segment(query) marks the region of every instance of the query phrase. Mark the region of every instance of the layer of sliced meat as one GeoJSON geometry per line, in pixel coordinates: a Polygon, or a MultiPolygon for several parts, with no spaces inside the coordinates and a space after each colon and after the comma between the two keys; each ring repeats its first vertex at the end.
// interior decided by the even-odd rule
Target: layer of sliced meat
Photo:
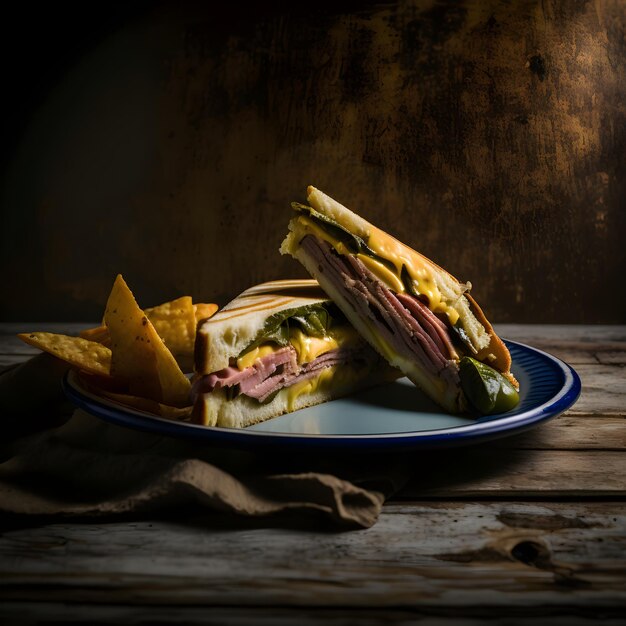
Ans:
{"type": "Polygon", "coordinates": [[[192,395],[211,392],[216,389],[238,386],[244,389],[249,389],[253,388],[278,371],[288,373],[297,370],[297,352],[292,346],[287,346],[255,361],[253,365],[242,370],[234,366],[230,366],[216,372],[198,378],[193,384],[192,395]]]}
{"type": "Polygon", "coordinates": [[[381,299],[373,283],[380,283],[374,280],[368,285],[365,279],[365,267],[358,259],[351,257],[342,257],[334,253],[329,245],[310,236],[306,236],[301,242],[301,246],[315,261],[320,271],[344,297],[357,313],[368,318],[375,327],[381,338],[400,354],[406,354],[408,350],[427,369],[433,373],[438,372],[436,368],[420,348],[415,352],[413,344],[400,329],[402,324],[397,315],[385,305],[385,298],[381,299]]]}
{"type": "Polygon", "coordinates": [[[257,360],[253,365],[242,370],[232,366],[199,378],[193,383],[192,394],[194,400],[197,395],[225,388],[231,389],[234,395],[243,394],[263,402],[274,393],[285,387],[316,377],[321,370],[338,365],[360,361],[364,363],[371,362],[377,358],[374,352],[366,346],[354,348],[339,348],[325,353],[298,368],[296,351],[292,346],[288,346],[257,360]]]}
{"type": "Polygon", "coordinates": [[[242,393],[263,402],[270,396],[281,389],[292,386],[297,383],[317,377],[322,370],[341,364],[353,363],[357,358],[367,358],[371,359],[374,355],[371,351],[362,349],[337,349],[328,352],[318,357],[312,361],[303,365],[301,369],[297,372],[291,372],[287,374],[275,374],[264,381],[254,389],[242,393]],[[365,353],[370,353],[369,358],[365,353]]]}
{"type": "Polygon", "coordinates": [[[326,254],[315,238],[308,236],[302,240],[301,245],[315,261],[318,266],[318,270],[325,275],[334,286],[336,290],[340,292],[355,311],[360,314],[364,314],[375,324],[380,335],[398,352],[403,352],[405,348],[402,338],[394,332],[394,328],[391,318],[384,308],[378,305],[377,297],[369,291],[361,280],[352,278],[352,271],[343,257],[333,254],[326,254]]]}
{"type": "Polygon", "coordinates": [[[352,255],[344,257],[337,255],[329,244],[308,235],[301,242],[301,246],[315,261],[319,269],[358,313],[371,321],[379,334],[396,352],[415,358],[427,371],[441,376],[452,385],[458,385],[458,372],[456,364],[456,354],[444,323],[416,298],[408,294],[396,294],[375,277],[357,257],[352,255]]]}
{"type": "Polygon", "coordinates": [[[396,294],[397,299],[407,308],[425,329],[428,329],[428,333],[437,344],[442,354],[446,354],[450,358],[458,358],[457,353],[451,341],[448,329],[442,320],[437,317],[425,304],[418,299],[408,294],[396,294]]]}

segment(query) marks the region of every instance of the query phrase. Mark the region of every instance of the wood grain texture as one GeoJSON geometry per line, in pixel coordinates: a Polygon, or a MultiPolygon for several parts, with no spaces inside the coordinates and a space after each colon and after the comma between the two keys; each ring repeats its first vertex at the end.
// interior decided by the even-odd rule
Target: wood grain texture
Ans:
{"type": "MultiPolygon", "coordinates": [[[[186,511],[172,520],[77,523],[47,523],[4,519],[0,523],[0,619],[5,623],[138,623],[293,624],[414,624],[475,626],[487,622],[507,625],[546,622],[563,626],[604,623],[613,626],[623,623],[626,600],[626,451],[624,363],[625,327],[540,326],[509,325],[498,328],[503,336],[541,347],[574,362],[584,381],[581,399],[570,412],[526,433],[470,448],[423,453],[406,461],[413,479],[384,509],[378,523],[368,530],[349,533],[322,532],[316,525],[250,521],[186,511]],[[596,357],[612,353],[612,360],[596,357]]],[[[33,330],[29,324],[0,324],[0,354],[15,363],[28,357],[16,343],[14,332],[33,330]]],[[[85,325],[37,323],[36,327],[72,333],[85,325]]]]}
{"type": "Polygon", "coordinates": [[[277,254],[293,200],[303,200],[307,183],[313,183],[425,253],[461,279],[473,281],[476,298],[495,321],[617,323],[626,320],[626,298],[608,298],[625,273],[626,109],[625,4],[617,0],[603,2],[407,0],[395,3],[267,3],[244,11],[239,4],[161,3],[129,21],[77,59],[34,116],[4,176],[2,196],[2,255],[0,278],[14,290],[0,306],[2,319],[85,319],[99,315],[116,272],[122,272],[146,306],[183,294],[222,301],[261,280],[302,274],[296,263],[277,254]]]}
{"type": "Polygon", "coordinates": [[[582,415],[576,415],[568,412],[542,425],[538,428],[516,436],[492,442],[490,446],[497,448],[582,450],[626,450],[626,417],[609,417],[582,415]]]}
{"type": "Polygon", "coordinates": [[[493,607],[453,607],[380,608],[372,607],[355,609],[351,607],[321,608],[317,607],[295,608],[258,606],[253,608],[245,607],[141,606],[125,605],[69,604],[8,602],[0,606],[0,618],[11,624],[32,624],[56,626],[60,623],[67,624],[127,624],[189,624],[243,626],[281,626],[329,624],[333,626],[385,626],[389,624],[396,626],[479,626],[496,623],[500,626],[538,625],[549,622],[550,626],[597,626],[600,614],[602,626],[623,626],[621,607],[583,608],[532,606],[499,607],[495,612],[493,607]]]}
{"type": "Polygon", "coordinates": [[[411,499],[427,497],[442,498],[522,498],[526,497],[556,499],[563,497],[576,499],[613,497],[626,499],[626,452],[622,449],[616,451],[536,449],[493,448],[487,445],[436,455],[421,455],[411,474],[413,478],[397,497],[411,499]]]}
{"type": "Polygon", "coordinates": [[[0,597],[3,601],[222,606],[343,607],[401,608],[419,610],[428,607],[504,607],[505,611],[567,606],[571,612],[623,606],[626,599],[624,553],[626,538],[626,519],[621,504],[425,503],[387,505],[379,522],[367,531],[330,535],[311,530],[239,528],[227,520],[198,518],[184,522],[149,522],[76,525],[59,524],[27,529],[5,529],[0,540],[0,597]]]}

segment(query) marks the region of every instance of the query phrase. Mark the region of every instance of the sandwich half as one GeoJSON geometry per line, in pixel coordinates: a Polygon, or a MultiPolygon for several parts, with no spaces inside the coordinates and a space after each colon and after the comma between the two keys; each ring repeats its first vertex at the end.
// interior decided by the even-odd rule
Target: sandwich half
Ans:
{"type": "Polygon", "coordinates": [[[195,373],[192,391],[194,404],[193,421],[202,425],[240,428],[261,422],[276,416],[351,393],[359,389],[395,379],[401,373],[390,367],[360,336],[313,279],[274,281],[257,285],[245,291],[198,328],[195,349],[195,373]]]}
{"type": "Polygon", "coordinates": [[[281,247],[281,253],[292,255],[305,267],[363,337],[393,366],[398,368],[414,383],[449,412],[495,413],[511,409],[518,401],[518,384],[511,372],[511,358],[508,350],[470,294],[471,283],[461,283],[435,263],[376,227],[314,187],[308,187],[308,205],[293,203],[296,215],[289,223],[289,232],[281,247]]]}

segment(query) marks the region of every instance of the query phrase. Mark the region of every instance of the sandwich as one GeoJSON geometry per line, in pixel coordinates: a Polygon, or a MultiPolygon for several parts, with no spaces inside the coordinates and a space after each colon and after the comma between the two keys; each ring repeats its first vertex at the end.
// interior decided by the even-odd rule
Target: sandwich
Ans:
{"type": "Polygon", "coordinates": [[[348,322],[338,307],[330,300],[313,279],[274,281],[257,285],[243,292],[212,317],[201,324],[197,330],[195,349],[195,372],[192,387],[193,421],[202,425],[241,428],[293,411],[351,393],[359,389],[395,379],[401,374],[389,366],[360,336],[348,322]]]}
{"type": "Polygon", "coordinates": [[[398,368],[416,385],[448,412],[490,414],[509,410],[517,404],[519,386],[511,371],[511,358],[508,350],[470,294],[471,283],[462,283],[426,257],[389,235],[314,187],[308,187],[308,205],[292,203],[296,214],[289,224],[289,232],[281,245],[281,253],[291,255],[301,263],[339,308],[362,337],[392,366],[398,368]]]}

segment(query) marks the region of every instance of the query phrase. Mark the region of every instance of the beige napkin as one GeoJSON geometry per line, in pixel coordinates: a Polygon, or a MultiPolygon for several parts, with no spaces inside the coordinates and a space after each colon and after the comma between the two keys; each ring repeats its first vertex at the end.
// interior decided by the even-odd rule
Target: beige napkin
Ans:
{"type": "MultiPolygon", "coordinates": [[[[71,516],[90,517],[179,511],[194,506],[233,515],[253,517],[306,518],[316,523],[321,520],[342,527],[368,527],[376,522],[385,498],[401,485],[403,473],[397,463],[381,458],[376,462],[362,455],[355,457],[349,453],[321,458],[309,455],[217,448],[149,434],[109,424],[77,409],[65,424],[10,441],[4,440],[4,461],[0,466],[0,512],[21,515],[71,516]]],[[[26,411],[20,411],[19,395],[29,383],[24,377],[24,369],[30,378],[35,368],[40,378],[47,363],[30,363],[0,375],[0,411],[5,425],[13,425],[25,432],[58,424],[61,404],[57,386],[50,381],[42,384],[39,393],[30,385],[30,400],[26,411]]],[[[58,380],[63,371],[54,370],[51,375],[58,380]]]]}

